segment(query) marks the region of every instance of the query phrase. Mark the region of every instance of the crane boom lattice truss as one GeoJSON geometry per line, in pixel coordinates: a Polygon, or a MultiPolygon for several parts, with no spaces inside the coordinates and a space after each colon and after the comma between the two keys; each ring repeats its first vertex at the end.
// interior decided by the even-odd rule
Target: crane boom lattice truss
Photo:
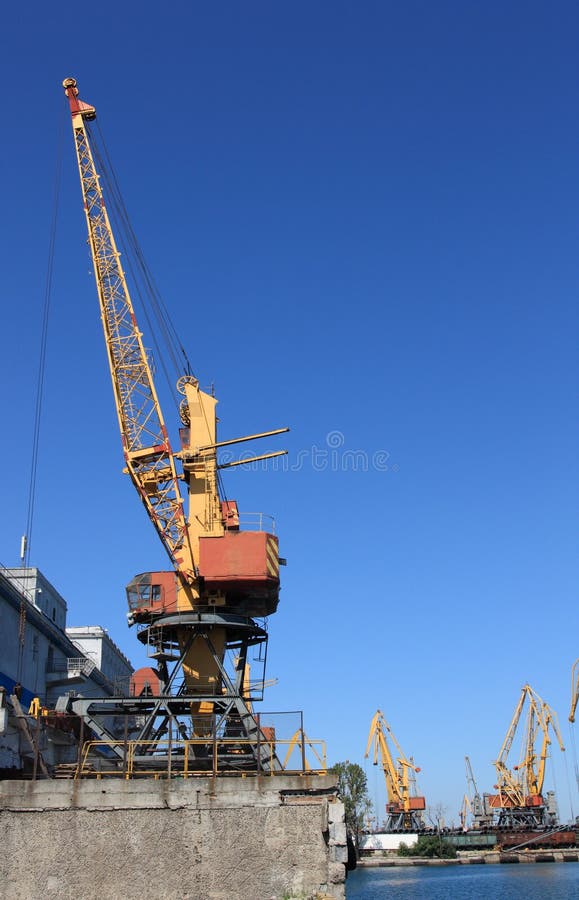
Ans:
{"type": "MultiPolygon", "coordinates": [[[[175,551],[182,551],[187,541],[187,530],[175,462],[146,351],[143,344],[108,214],[90,146],[85,121],[95,117],[94,109],[80,102],[74,94],[77,114],[74,118],[73,129],[91,252],[122,443],[126,463],[130,476],[171,559],[176,564],[175,551]]],[[[68,84],[68,90],[74,90],[74,85],[68,84]]]]}

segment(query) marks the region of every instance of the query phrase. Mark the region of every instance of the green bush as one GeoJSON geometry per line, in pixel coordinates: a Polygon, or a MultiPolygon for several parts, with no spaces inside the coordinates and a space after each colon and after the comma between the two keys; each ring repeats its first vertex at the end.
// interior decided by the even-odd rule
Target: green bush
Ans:
{"type": "Polygon", "coordinates": [[[449,859],[456,858],[457,853],[454,845],[443,839],[440,835],[434,834],[432,835],[421,835],[414,846],[410,847],[404,843],[401,843],[398,850],[398,856],[403,857],[414,857],[437,858],[449,859]]]}

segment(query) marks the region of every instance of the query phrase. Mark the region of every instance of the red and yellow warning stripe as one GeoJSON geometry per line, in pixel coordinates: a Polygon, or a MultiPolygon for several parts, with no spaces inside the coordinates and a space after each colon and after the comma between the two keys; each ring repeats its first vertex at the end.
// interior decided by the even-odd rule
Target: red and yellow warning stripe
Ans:
{"type": "Polygon", "coordinates": [[[266,556],[267,568],[269,575],[273,578],[279,578],[279,561],[277,539],[272,536],[268,536],[266,544],[266,556]]]}

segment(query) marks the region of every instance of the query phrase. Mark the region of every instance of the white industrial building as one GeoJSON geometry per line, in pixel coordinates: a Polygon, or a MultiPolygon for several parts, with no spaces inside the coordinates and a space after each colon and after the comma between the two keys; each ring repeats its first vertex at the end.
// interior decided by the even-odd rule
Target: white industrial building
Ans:
{"type": "Polygon", "coordinates": [[[396,852],[403,842],[407,847],[414,847],[418,840],[418,833],[372,833],[364,835],[361,839],[359,848],[364,854],[369,855],[375,853],[378,855],[384,852],[396,852]]]}
{"type": "MultiPolygon", "coordinates": [[[[132,665],[101,626],[66,629],[67,603],[38,568],[24,568],[0,569],[0,687],[8,696],[17,690],[23,710],[27,711],[34,698],[38,698],[41,706],[53,710],[60,695],[76,694],[88,697],[108,697],[118,694],[128,694],[132,665]]],[[[23,753],[22,737],[16,728],[5,723],[4,733],[0,733],[0,770],[18,768],[17,757],[23,753]]],[[[49,754],[49,761],[56,762],[66,757],[66,748],[72,741],[62,741],[62,753],[58,749],[58,740],[54,738],[54,746],[45,748],[49,754]]]]}
{"type": "Polygon", "coordinates": [[[122,693],[129,694],[128,680],[133,670],[130,661],[125,657],[103,627],[98,626],[66,627],[66,634],[82,655],[93,662],[109,681],[118,688],[123,687],[122,693]]]}

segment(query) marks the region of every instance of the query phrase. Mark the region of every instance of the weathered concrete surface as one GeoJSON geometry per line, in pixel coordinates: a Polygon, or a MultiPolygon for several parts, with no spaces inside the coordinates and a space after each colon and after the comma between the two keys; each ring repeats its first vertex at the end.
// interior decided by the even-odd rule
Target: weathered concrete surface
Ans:
{"type": "Polygon", "coordinates": [[[0,781],[0,896],[9,900],[143,900],[265,900],[298,897],[344,899],[346,839],[342,804],[337,800],[332,777],[263,776],[242,778],[168,780],[0,781]]]}

